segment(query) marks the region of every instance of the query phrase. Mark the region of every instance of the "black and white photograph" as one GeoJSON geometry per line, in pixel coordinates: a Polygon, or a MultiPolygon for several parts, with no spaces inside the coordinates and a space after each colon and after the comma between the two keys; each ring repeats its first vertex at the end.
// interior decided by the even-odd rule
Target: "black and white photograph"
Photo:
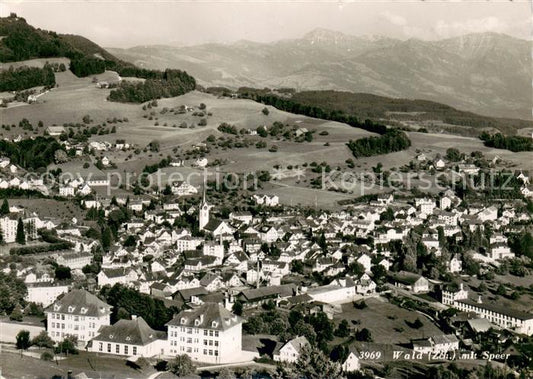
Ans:
{"type": "Polygon", "coordinates": [[[533,0],[0,0],[0,379],[533,379],[533,0]]]}

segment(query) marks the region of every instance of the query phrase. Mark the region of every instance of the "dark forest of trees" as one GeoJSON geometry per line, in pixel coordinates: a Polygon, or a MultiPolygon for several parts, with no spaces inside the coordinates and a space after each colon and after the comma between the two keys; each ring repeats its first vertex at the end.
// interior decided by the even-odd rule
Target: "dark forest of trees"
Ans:
{"type": "Polygon", "coordinates": [[[81,77],[85,77],[91,75],[102,73],[106,70],[106,63],[104,60],[93,57],[84,56],[76,59],[72,59],[70,65],[70,69],[76,76],[81,77]]]}
{"type": "Polygon", "coordinates": [[[386,133],[380,136],[376,137],[373,136],[350,141],[346,144],[350,149],[356,158],[390,153],[407,149],[411,144],[410,140],[404,132],[396,129],[389,129],[386,133]]]}
{"type": "Polygon", "coordinates": [[[168,69],[161,73],[160,78],[154,79],[147,79],[143,82],[134,83],[128,82],[122,82],[117,89],[112,90],[109,96],[109,100],[120,102],[129,102],[140,103],[154,99],[173,97],[182,95],[196,88],[196,82],[194,78],[181,70],[168,69]]]}
{"type": "Polygon", "coordinates": [[[11,162],[26,169],[36,169],[46,167],[54,161],[54,155],[57,149],[62,149],[60,144],[53,137],[40,137],[40,136],[33,139],[24,139],[19,142],[12,142],[4,140],[0,140],[0,155],[10,158],[11,162]]]}
{"type": "Polygon", "coordinates": [[[0,91],[17,91],[39,86],[52,87],[55,85],[54,69],[48,63],[42,68],[24,66],[16,68],[11,66],[6,70],[0,71],[0,91]]]}
{"type": "Polygon", "coordinates": [[[321,107],[309,105],[305,105],[288,98],[282,98],[275,95],[267,94],[263,94],[260,92],[256,92],[251,89],[243,92],[241,88],[240,93],[240,97],[249,98],[267,105],[271,105],[278,109],[292,113],[339,122],[345,123],[351,126],[359,128],[379,134],[384,134],[387,132],[387,128],[384,124],[375,123],[368,119],[363,122],[360,121],[356,116],[347,114],[342,111],[329,109],[325,109],[321,107]]]}
{"type": "Polygon", "coordinates": [[[516,136],[505,136],[500,133],[492,134],[492,135],[484,131],[479,138],[484,141],[485,146],[493,147],[500,149],[506,149],[514,152],[529,151],[533,151],[533,139],[528,137],[516,136]]]}
{"type": "Polygon", "coordinates": [[[109,304],[113,306],[113,312],[111,316],[113,323],[122,318],[129,318],[133,315],[141,316],[152,328],[159,330],[166,330],[165,324],[172,319],[175,312],[180,310],[167,308],[162,300],[153,298],[134,289],[123,286],[118,283],[112,287],[104,286],[100,292],[101,297],[109,304]]]}

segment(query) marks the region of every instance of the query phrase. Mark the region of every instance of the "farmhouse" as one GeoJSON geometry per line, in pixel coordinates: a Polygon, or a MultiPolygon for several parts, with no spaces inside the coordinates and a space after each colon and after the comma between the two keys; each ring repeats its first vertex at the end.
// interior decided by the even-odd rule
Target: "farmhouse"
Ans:
{"type": "Polygon", "coordinates": [[[423,293],[429,291],[429,283],[427,279],[422,276],[415,274],[407,272],[400,272],[394,275],[393,274],[393,279],[395,286],[404,288],[414,293],[423,293]]]}
{"type": "Polygon", "coordinates": [[[67,131],[65,129],[63,126],[48,126],[46,129],[46,133],[51,136],[56,137],[54,136],[59,136],[67,131]]]}
{"type": "Polygon", "coordinates": [[[308,340],[303,336],[298,337],[294,338],[283,345],[278,351],[273,353],[273,359],[276,361],[293,363],[297,361],[303,348],[309,344],[308,340]]]}

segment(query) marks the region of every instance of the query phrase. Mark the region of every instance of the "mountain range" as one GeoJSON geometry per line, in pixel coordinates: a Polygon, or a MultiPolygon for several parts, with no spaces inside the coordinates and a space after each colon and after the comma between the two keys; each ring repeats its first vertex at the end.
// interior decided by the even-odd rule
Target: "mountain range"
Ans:
{"type": "Polygon", "coordinates": [[[323,29],[316,29],[300,38],[266,43],[243,41],[227,44],[212,43],[185,47],[159,45],[134,47],[129,49],[107,48],[113,55],[142,67],[161,69],[168,67],[184,69],[196,78],[203,86],[221,86],[236,88],[243,86],[280,88],[289,87],[299,90],[334,90],[370,93],[383,96],[430,100],[448,104],[457,108],[491,116],[532,119],[532,90],[531,49],[528,41],[496,33],[481,33],[434,41],[425,41],[416,39],[402,40],[379,36],[359,37],[323,29]]]}

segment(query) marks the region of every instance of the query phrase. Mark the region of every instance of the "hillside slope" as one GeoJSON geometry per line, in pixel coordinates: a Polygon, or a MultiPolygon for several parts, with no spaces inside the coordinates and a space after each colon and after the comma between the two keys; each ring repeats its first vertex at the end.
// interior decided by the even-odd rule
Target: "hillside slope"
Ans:
{"type": "Polygon", "coordinates": [[[13,62],[39,58],[65,57],[70,58],[78,58],[86,56],[96,56],[100,58],[118,63],[121,61],[110,53],[91,41],[83,37],[74,35],[63,35],[50,31],[38,29],[26,23],[26,21],[23,17],[9,16],[11,17],[0,18],[0,62],[13,62]]]}
{"type": "Polygon", "coordinates": [[[357,37],[318,28],[299,39],[265,43],[242,41],[231,44],[208,44],[185,47],[153,46],[136,47],[129,49],[108,49],[116,56],[147,68],[179,67],[187,70],[204,85],[237,87],[244,86],[292,87],[301,90],[333,89],[343,91],[372,93],[383,96],[430,100],[445,103],[457,108],[498,117],[514,117],[531,119],[531,60],[529,42],[504,35],[492,33],[473,34],[439,41],[424,41],[413,39],[404,41],[381,37],[357,37]]]}

